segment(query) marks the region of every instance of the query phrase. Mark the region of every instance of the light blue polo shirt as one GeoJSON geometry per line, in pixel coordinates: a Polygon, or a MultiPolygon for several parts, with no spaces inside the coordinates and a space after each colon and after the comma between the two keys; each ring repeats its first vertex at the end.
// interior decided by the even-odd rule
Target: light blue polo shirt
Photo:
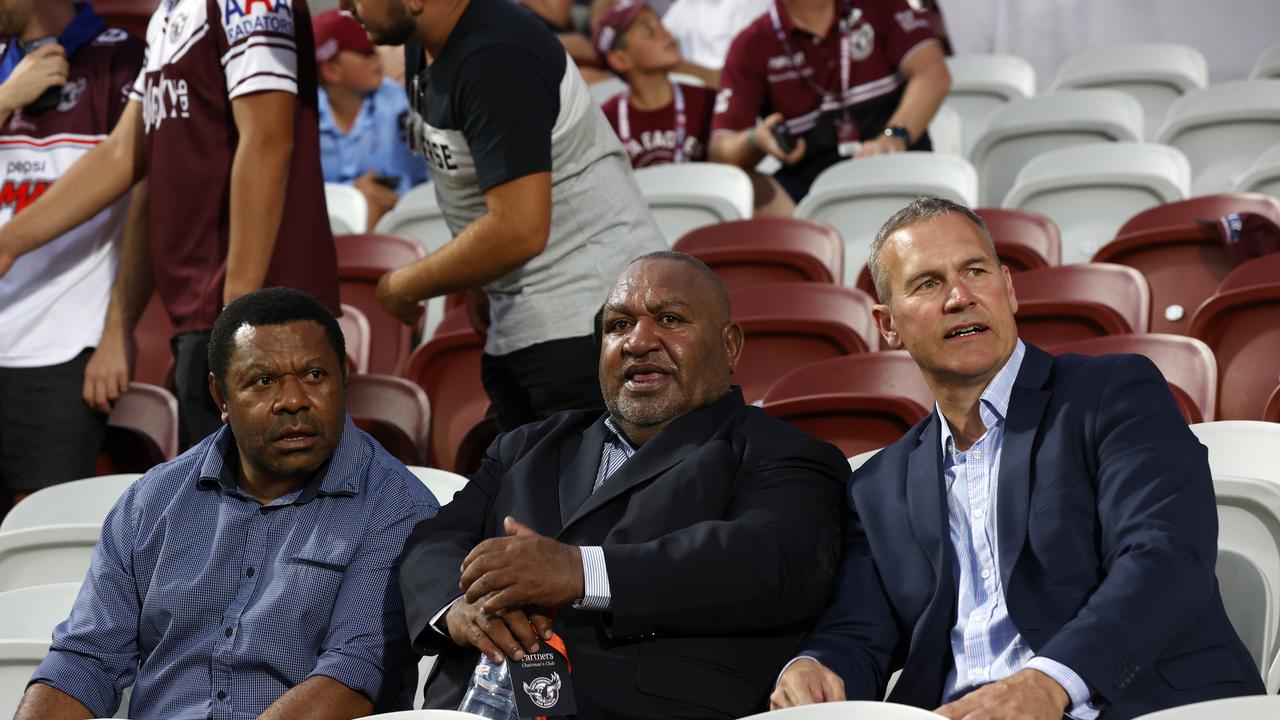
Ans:
{"type": "Polygon", "coordinates": [[[404,120],[408,115],[408,102],[403,87],[384,77],[382,84],[376,92],[367,97],[350,132],[344,134],[334,121],[325,91],[319,88],[319,114],[320,152],[325,183],[351,184],[372,168],[379,175],[397,176],[401,180],[395,191],[401,195],[415,185],[425,182],[429,178],[425,159],[412,153],[405,141],[404,120]]]}

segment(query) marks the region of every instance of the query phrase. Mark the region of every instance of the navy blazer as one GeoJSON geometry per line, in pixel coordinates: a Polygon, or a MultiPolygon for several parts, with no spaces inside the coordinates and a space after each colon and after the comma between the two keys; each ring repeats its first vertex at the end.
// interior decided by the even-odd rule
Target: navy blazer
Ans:
{"type": "MultiPolygon", "coordinates": [[[[1186,425],[1159,371],[1144,356],[1053,357],[1028,344],[1008,409],[996,498],[999,562],[1009,616],[1032,651],[1070,667],[1089,685],[1107,720],[1215,698],[1265,692],[1256,667],[1227,619],[1216,582],[1217,515],[1206,451],[1186,425]]],[[[949,633],[955,621],[957,589],[941,460],[940,423],[936,411],[860,468],[850,482],[848,498],[856,517],[831,605],[802,650],[842,676],[850,699],[879,699],[891,669],[903,669],[889,700],[931,709],[941,704],[944,681],[953,664],[949,633]]]]}
{"type": "Polygon", "coordinates": [[[459,594],[459,567],[469,551],[483,539],[502,535],[502,518],[509,514],[541,533],[573,545],[602,545],[612,594],[611,612],[557,608],[555,626],[567,644],[580,720],[736,718],[762,710],[779,669],[795,652],[825,605],[841,556],[841,494],[851,472],[840,451],[746,404],[737,387],[718,401],[678,418],[643,446],[593,493],[607,430],[599,411],[568,411],[500,436],[467,486],[431,520],[419,524],[410,536],[399,575],[411,637],[420,651],[440,655],[425,689],[427,707],[456,708],[479,656],[475,650],[459,648],[429,625],[430,619],[459,594]]]}

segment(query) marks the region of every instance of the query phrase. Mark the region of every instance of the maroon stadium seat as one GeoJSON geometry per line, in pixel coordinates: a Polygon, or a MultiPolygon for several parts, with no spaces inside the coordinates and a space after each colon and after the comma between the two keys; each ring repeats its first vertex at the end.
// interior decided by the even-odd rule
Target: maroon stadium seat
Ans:
{"type": "Polygon", "coordinates": [[[1280,379],[1280,283],[1230,290],[1210,298],[1196,310],[1191,323],[1190,335],[1204,341],[1212,350],[1217,360],[1219,383],[1217,420],[1262,420],[1268,397],[1280,379]]]}
{"type": "Polygon", "coordinates": [[[1145,334],[1113,335],[1086,339],[1053,347],[1055,354],[1073,353],[1090,356],[1124,353],[1139,354],[1150,358],[1164,376],[1184,417],[1189,424],[1211,421],[1215,418],[1217,395],[1217,366],[1212,350],[1200,340],[1180,335],[1151,333],[1145,334]]]}
{"type": "Polygon", "coordinates": [[[472,330],[463,308],[458,308],[446,314],[431,340],[417,349],[410,358],[405,377],[425,391],[432,408],[430,427],[430,448],[426,465],[456,472],[459,449],[464,439],[485,417],[489,401],[482,384],[480,364],[484,341],[472,330]]]}
{"type": "Polygon", "coordinates": [[[347,409],[356,425],[371,435],[393,455],[407,465],[421,465],[426,463],[429,452],[430,405],[426,394],[419,386],[402,378],[377,374],[365,374],[350,376],[347,392],[347,409]]]}
{"type": "Polygon", "coordinates": [[[1269,398],[1264,411],[1264,420],[1272,422],[1280,422],[1280,385],[1278,385],[1269,398]]]}
{"type": "Polygon", "coordinates": [[[1020,338],[1044,348],[1090,337],[1147,331],[1150,296],[1146,281],[1136,270],[1118,265],[1094,263],[1083,263],[1027,271],[1016,275],[1013,280],[1019,307],[1016,316],[1020,338]]]}
{"type": "Polygon", "coordinates": [[[783,376],[765,392],[762,408],[767,412],[837,446],[848,457],[892,444],[933,408],[934,399],[918,368],[906,351],[884,351],[831,358],[803,366],[783,376]]]}
{"type": "Polygon", "coordinates": [[[1217,293],[1258,285],[1265,285],[1280,282],[1280,253],[1274,253],[1255,258],[1243,263],[1231,270],[1218,286],[1217,293]]]}
{"type": "Polygon", "coordinates": [[[412,349],[412,329],[390,315],[381,305],[376,296],[376,286],[386,272],[414,262],[425,254],[423,248],[414,241],[391,235],[366,234],[362,235],[340,235],[335,238],[338,266],[341,301],[356,307],[364,313],[370,325],[371,337],[367,371],[383,374],[395,374],[407,359],[412,349]]]}
{"type": "Polygon", "coordinates": [[[125,393],[116,402],[110,415],[102,449],[97,457],[95,471],[99,475],[133,472],[145,472],[155,465],[176,457],[178,450],[178,404],[174,395],[162,387],[140,382],[133,382],[125,393]]]}
{"type": "Polygon", "coordinates": [[[371,331],[368,319],[363,312],[354,306],[342,303],[342,316],[337,318],[344,337],[347,356],[351,366],[351,373],[364,373],[368,371],[368,362],[371,337],[371,331]]]}
{"type": "Polygon", "coordinates": [[[1234,267],[1215,228],[1202,226],[1201,221],[1213,221],[1232,212],[1256,212],[1280,222],[1280,200],[1259,194],[1225,194],[1199,197],[1158,206],[1139,213],[1125,223],[1118,232],[1116,238],[1098,251],[1092,260],[1128,265],[1142,272],[1151,287],[1152,307],[1150,327],[1153,332],[1188,334],[1191,316],[1197,307],[1215,293],[1219,284],[1234,267]]]}
{"type": "Polygon", "coordinates": [[[166,378],[170,376],[173,363],[170,341],[173,336],[173,329],[168,315],[157,293],[153,294],[134,330],[136,357],[132,379],[141,382],[164,387],[168,386],[166,378]]]}
{"type": "Polygon", "coordinates": [[[877,334],[871,314],[872,299],[859,290],[826,283],[793,282],[754,286],[729,292],[734,319],[742,325],[746,339],[743,354],[734,377],[734,383],[742,386],[747,403],[759,399],[772,384],[791,370],[822,359],[864,352],[876,346],[877,334]]]}
{"type": "Polygon", "coordinates": [[[839,282],[843,276],[843,242],[838,232],[827,225],[797,218],[763,218],[719,223],[696,229],[686,234],[674,245],[674,249],[697,257],[713,269],[730,289],[762,284],[792,281],[839,282]]]}

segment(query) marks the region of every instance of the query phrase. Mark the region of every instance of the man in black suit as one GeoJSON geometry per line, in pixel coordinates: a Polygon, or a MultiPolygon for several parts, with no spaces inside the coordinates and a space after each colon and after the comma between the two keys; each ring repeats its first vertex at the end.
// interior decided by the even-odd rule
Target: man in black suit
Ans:
{"type": "Polygon", "coordinates": [[[400,572],[411,636],[420,652],[440,654],[426,688],[427,707],[456,707],[482,650],[496,659],[532,652],[553,626],[567,645],[580,718],[728,718],[761,710],[774,680],[827,599],[839,555],[841,491],[850,470],[838,450],[750,407],[729,380],[743,348],[742,330],[732,322],[725,287],[703,263],[683,254],[660,251],[633,261],[614,285],[603,309],[600,382],[609,412],[569,411],[498,437],[471,482],[432,521],[421,523],[411,535],[400,572]]]}

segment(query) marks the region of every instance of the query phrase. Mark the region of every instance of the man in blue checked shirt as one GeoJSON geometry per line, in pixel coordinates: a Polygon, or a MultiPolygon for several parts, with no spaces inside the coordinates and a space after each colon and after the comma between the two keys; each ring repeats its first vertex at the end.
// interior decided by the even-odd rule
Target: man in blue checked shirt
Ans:
{"type": "Polygon", "coordinates": [[[107,517],[92,565],[69,618],[55,629],[50,653],[34,675],[16,716],[19,720],[111,717],[125,688],[133,686],[128,716],[136,720],[247,717],[347,719],[410,707],[416,674],[397,578],[398,556],[413,525],[437,513],[436,499],[411,473],[345,416],[346,354],[337,320],[315,298],[295,290],[272,288],[245,295],[224,309],[214,326],[209,344],[210,388],[226,425],[182,456],[152,469],[126,492],[107,517]]]}
{"type": "Polygon", "coordinates": [[[876,235],[869,264],[879,298],[874,317],[888,346],[908,350],[936,398],[936,410],[855,472],[847,495],[853,518],[837,585],[826,614],[783,673],[771,699],[774,707],[882,696],[891,670],[902,669],[888,700],[928,708],[951,720],[1122,720],[1177,705],[1264,692],[1257,668],[1229,622],[1215,580],[1217,517],[1207,454],[1184,422],[1164,379],[1149,360],[1137,355],[1053,356],[1017,338],[1015,287],[981,218],[967,208],[939,198],[920,198],[890,218],[876,235]]]}

